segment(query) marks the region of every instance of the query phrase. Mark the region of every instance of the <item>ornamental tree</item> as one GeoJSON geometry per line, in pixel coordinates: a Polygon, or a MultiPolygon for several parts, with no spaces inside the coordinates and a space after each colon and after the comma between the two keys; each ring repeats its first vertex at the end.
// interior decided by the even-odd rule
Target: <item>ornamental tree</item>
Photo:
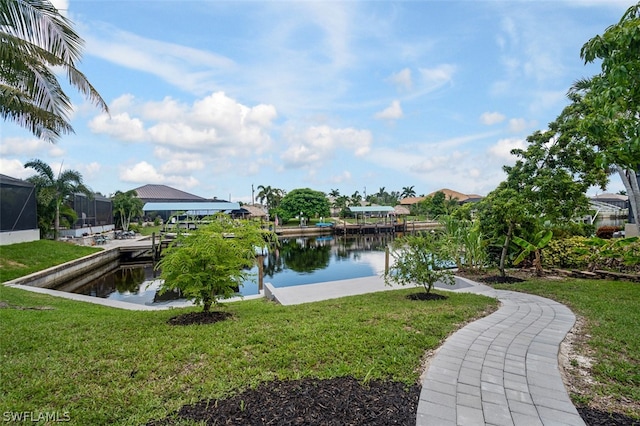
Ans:
{"type": "Polygon", "coordinates": [[[251,275],[248,271],[255,263],[256,249],[276,241],[275,233],[262,230],[259,223],[252,221],[236,221],[225,215],[218,215],[213,218],[209,224],[187,232],[180,233],[166,250],[157,266],[161,271],[160,278],[164,280],[159,290],[160,294],[177,289],[181,291],[182,295],[198,304],[203,304],[203,312],[209,312],[212,304],[217,304],[219,300],[233,296],[236,290],[251,275]]]}
{"type": "Polygon", "coordinates": [[[384,278],[386,284],[396,283],[402,285],[422,285],[428,295],[433,288],[434,284],[438,281],[451,285],[455,283],[453,271],[447,268],[448,260],[446,256],[446,251],[442,246],[443,240],[440,234],[435,232],[426,232],[414,235],[408,235],[395,239],[392,244],[390,253],[393,258],[393,263],[385,273],[384,278]]]}

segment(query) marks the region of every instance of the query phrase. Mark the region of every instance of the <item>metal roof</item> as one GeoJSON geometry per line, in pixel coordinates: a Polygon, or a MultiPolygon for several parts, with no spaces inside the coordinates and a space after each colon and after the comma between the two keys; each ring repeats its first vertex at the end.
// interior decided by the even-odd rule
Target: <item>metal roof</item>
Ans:
{"type": "Polygon", "coordinates": [[[159,202],[164,201],[168,202],[191,201],[205,201],[205,198],[192,194],[164,185],[153,184],[149,184],[135,189],[138,198],[152,202],[159,202]]]}
{"type": "Polygon", "coordinates": [[[154,202],[144,204],[143,211],[169,211],[173,212],[184,211],[188,214],[201,215],[213,214],[213,213],[230,211],[239,209],[240,207],[239,203],[235,202],[168,202],[164,203],[154,202]]]}
{"type": "Polygon", "coordinates": [[[349,207],[349,210],[354,213],[391,213],[395,212],[394,207],[388,206],[366,206],[362,207],[349,207]]]}

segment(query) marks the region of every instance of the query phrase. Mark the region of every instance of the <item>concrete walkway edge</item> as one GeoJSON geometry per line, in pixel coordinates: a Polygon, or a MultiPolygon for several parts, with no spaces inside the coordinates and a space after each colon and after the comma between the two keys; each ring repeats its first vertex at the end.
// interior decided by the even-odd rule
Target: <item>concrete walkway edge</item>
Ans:
{"type": "Polygon", "coordinates": [[[449,337],[437,351],[428,368],[423,380],[416,421],[416,426],[437,425],[585,425],[569,397],[560,375],[558,357],[560,344],[575,322],[575,315],[565,306],[547,298],[511,291],[495,290],[487,286],[469,281],[475,285],[457,291],[482,294],[499,299],[502,305],[497,311],[464,327],[449,337]]]}

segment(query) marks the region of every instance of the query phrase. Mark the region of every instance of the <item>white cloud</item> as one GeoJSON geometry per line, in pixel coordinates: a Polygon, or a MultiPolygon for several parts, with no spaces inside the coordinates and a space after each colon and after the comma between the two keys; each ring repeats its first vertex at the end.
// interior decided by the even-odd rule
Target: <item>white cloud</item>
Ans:
{"type": "Polygon", "coordinates": [[[12,159],[0,158],[0,173],[17,179],[25,179],[35,174],[33,169],[25,169],[23,164],[20,160],[12,159]]]}
{"type": "Polygon", "coordinates": [[[228,71],[236,65],[229,58],[209,52],[174,43],[167,43],[147,38],[109,26],[92,25],[83,32],[86,43],[86,53],[128,68],[139,70],[156,76],[175,86],[196,94],[202,94],[216,86],[216,73],[222,70],[228,71]]]}
{"type": "Polygon", "coordinates": [[[88,125],[94,133],[103,133],[122,141],[145,142],[161,144],[174,149],[188,149],[208,154],[213,156],[222,154],[219,150],[224,147],[224,156],[238,156],[264,152],[271,147],[271,138],[269,131],[278,114],[272,105],[259,104],[251,108],[239,103],[222,92],[217,92],[194,101],[192,105],[181,103],[167,96],[161,101],[153,101],[142,103],[129,95],[125,95],[115,100],[113,110],[120,111],[111,115],[102,114],[94,118],[88,125]]]}
{"type": "Polygon", "coordinates": [[[412,89],[413,85],[411,69],[406,68],[392,75],[387,79],[399,89],[408,90],[412,89]]]}
{"type": "Polygon", "coordinates": [[[325,125],[319,126],[310,127],[302,133],[293,133],[288,136],[291,141],[290,147],[280,156],[287,166],[296,167],[301,167],[306,166],[314,168],[322,167],[323,163],[333,156],[334,152],[339,149],[344,149],[350,151],[357,156],[361,156],[369,152],[372,141],[371,131],[349,128],[335,129],[325,125]]]}
{"type": "Polygon", "coordinates": [[[449,64],[442,64],[433,68],[421,68],[420,71],[423,81],[429,90],[434,90],[452,82],[454,73],[456,72],[456,66],[449,64]]]}
{"type": "Polygon", "coordinates": [[[101,134],[105,134],[121,141],[134,142],[139,142],[144,141],[147,137],[143,122],[137,118],[133,118],[127,112],[123,113],[110,115],[106,114],[101,114],[93,118],[88,124],[89,129],[94,133],[101,134]]]}
{"type": "Polygon", "coordinates": [[[532,125],[532,123],[530,123],[526,120],[523,118],[515,118],[509,120],[509,131],[514,133],[518,133],[522,132],[532,125]]]}
{"type": "Polygon", "coordinates": [[[59,157],[65,154],[65,152],[59,145],[35,138],[26,139],[17,137],[8,137],[3,139],[0,145],[0,153],[3,157],[12,156],[41,156],[44,152],[47,156],[54,157],[59,157]]]}
{"type": "Polygon", "coordinates": [[[502,114],[498,112],[486,112],[482,114],[480,118],[482,123],[486,125],[490,125],[497,124],[505,120],[506,117],[502,114]]]}
{"type": "Polygon", "coordinates": [[[403,113],[402,109],[398,100],[393,100],[390,106],[379,112],[375,114],[375,119],[395,120],[403,117],[403,113]]]}
{"type": "Polygon", "coordinates": [[[192,176],[183,176],[172,174],[165,174],[160,172],[152,165],[145,161],[142,161],[129,168],[121,168],[119,177],[122,181],[131,183],[162,184],[167,184],[179,188],[190,188],[198,185],[199,181],[192,176]]]}
{"type": "Polygon", "coordinates": [[[141,161],[130,168],[122,168],[120,172],[120,179],[126,182],[135,183],[139,183],[160,184],[165,182],[165,177],[156,170],[154,166],[145,161],[141,161]]]}
{"type": "Polygon", "coordinates": [[[522,149],[526,149],[526,144],[523,139],[513,138],[508,138],[506,139],[500,139],[497,143],[493,145],[488,148],[488,152],[492,155],[500,159],[505,160],[510,163],[512,163],[515,161],[515,157],[509,152],[512,150],[517,148],[522,149]]]}

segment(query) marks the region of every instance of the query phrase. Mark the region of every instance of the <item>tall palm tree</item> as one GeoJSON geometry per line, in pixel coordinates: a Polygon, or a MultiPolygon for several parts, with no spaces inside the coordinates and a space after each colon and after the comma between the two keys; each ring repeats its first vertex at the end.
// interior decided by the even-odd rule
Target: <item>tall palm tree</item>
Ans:
{"type": "Polygon", "coordinates": [[[35,159],[25,163],[24,167],[34,169],[38,174],[27,179],[27,180],[35,185],[40,199],[50,205],[54,204],[55,208],[54,229],[54,238],[57,239],[59,235],[60,221],[60,211],[63,204],[74,194],[80,192],[92,197],[90,189],[84,185],[82,176],[78,171],[72,170],[61,171],[57,178],[49,165],[39,159],[35,159]]]}
{"type": "Polygon", "coordinates": [[[62,88],[51,67],[60,67],[66,72],[69,83],[77,89],[103,111],[108,112],[107,105],[85,76],[76,67],[76,63],[80,61],[83,41],[73,29],[71,21],[66,18],[47,0],[0,0],[0,114],[6,120],[11,120],[43,139],[54,142],[63,134],[73,133],[73,129],[69,121],[69,115],[72,110],[71,101],[62,88]]]}
{"type": "Polygon", "coordinates": [[[414,189],[414,188],[413,184],[412,186],[404,187],[402,188],[402,192],[400,196],[402,198],[415,197],[416,193],[414,189]]]}

